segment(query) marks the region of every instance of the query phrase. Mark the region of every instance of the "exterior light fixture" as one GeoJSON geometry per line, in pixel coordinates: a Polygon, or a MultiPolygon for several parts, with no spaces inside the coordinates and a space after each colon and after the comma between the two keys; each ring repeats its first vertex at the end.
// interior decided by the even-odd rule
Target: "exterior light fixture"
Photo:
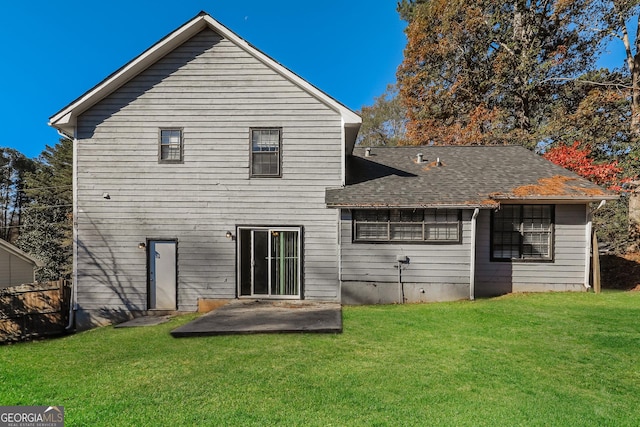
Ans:
{"type": "Polygon", "coordinates": [[[229,231],[226,232],[226,238],[228,239],[232,239],[232,241],[234,237],[233,234],[229,231]]]}
{"type": "Polygon", "coordinates": [[[138,249],[144,249],[146,248],[146,244],[144,242],[140,242],[139,244],[138,242],[138,249]]]}
{"type": "Polygon", "coordinates": [[[108,192],[104,192],[102,195],[103,198],[108,200],[109,198],[110,200],[110,194],[108,192]]]}

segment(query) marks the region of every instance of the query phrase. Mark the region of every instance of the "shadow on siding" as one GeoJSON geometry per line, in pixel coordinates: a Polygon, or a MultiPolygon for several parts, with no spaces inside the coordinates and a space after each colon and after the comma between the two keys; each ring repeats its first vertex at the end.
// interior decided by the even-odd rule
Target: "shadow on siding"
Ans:
{"type": "Polygon", "coordinates": [[[221,37],[212,31],[206,29],[176,49],[125,84],[114,93],[108,96],[82,115],[82,138],[93,138],[96,128],[115,114],[135,101],[194,60],[203,53],[220,43],[221,37]]]}
{"type": "Polygon", "coordinates": [[[98,237],[91,242],[92,246],[87,246],[82,239],[78,239],[78,252],[90,260],[89,264],[93,267],[88,274],[78,274],[78,281],[87,293],[89,287],[93,290],[98,290],[98,296],[93,296],[91,302],[97,305],[103,303],[103,307],[99,309],[100,316],[111,321],[121,321],[131,317],[130,312],[144,310],[146,298],[146,283],[142,286],[132,283],[131,279],[124,274],[119,267],[112,248],[93,220],[89,219],[93,231],[98,237]],[[105,301],[100,301],[100,289],[109,289],[112,295],[116,297],[120,304],[115,304],[105,301]],[[102,249],[99,253],[93,252],[91,248],[98,248],[102,249]],[[141,301],[143,305],[139,305],[133,301],[141,301]]]}

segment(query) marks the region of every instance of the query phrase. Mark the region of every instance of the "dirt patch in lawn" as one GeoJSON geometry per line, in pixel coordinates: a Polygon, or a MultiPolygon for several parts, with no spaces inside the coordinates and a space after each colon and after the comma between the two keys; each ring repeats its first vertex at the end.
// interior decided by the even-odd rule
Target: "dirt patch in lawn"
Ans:
{"type": "Polygon", "coordinates": [[[613,289],[633,291],[640,291],[640,251],[623,255],[600,255],[602,288],[613,289]]]}

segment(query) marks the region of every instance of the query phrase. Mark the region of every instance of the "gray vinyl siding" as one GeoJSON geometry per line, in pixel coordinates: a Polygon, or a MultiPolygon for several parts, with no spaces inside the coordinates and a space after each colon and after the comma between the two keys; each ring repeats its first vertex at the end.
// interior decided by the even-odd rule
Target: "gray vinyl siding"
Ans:
{"type": "Polygon", "coordinates": [[[490,211],[486,210],[481,211],[478,217],[478,241],[476,249],[476,281],[475,288],[477,296],[488,296],[501,294],[509,292],[560,291],[583,291],[585,281],[586,243],[586,206],[581,204],[555,206],[554,257],[553,262],[491,262],[490,257],[490,211]]]}
{"type": "Polygon", "coordinates": [[[34,271],[35,265],[31,262],[30,262],[0,248],[0,289],[12,286],[34,282],[34,271]]]}
{"type": "Polygon", "coordinates": [[[394,285],[398,284],[397,255],[409,257],[409,263],[402,268],[402,282],[417,289],[422,285],[438,286],[437,298],[430,298],[429,287],[425,288],[424,300],[460,299],[469,296],[471,235],[471,217],[473,212],[469,210],[462,211],[462,238],[460,243],[371,243],[353,242],[352,216],[348,210],[343,210],[340,225],[341,265],[341,280],[343,288],[343,299],[345,295],[344,289],[349,288],[351,292],[361,292],[354,288],[365,289],[367,283],[373,283],[377,287],[386,284],[394,285]]]}
{"type": "Polygon", "coordinates": [[[337,212],[324,206],[325,189],[341,184],[342,123],[340,115],[236,46],[206,29],[78,117],[78,217],[78,302],[83,310],[146,310],[147,286],[146,251],[138,249],[138,243],[151,239],[175,239],[178,243],[178,309],[195,310],[198,298],[234,298],[236,294],[236,242],[225,237],[227,230],[236,235],[236,226],[303,226],[303,298],[338,300],[337,212]],[[249,178],[250,150],[249,129],[258,127],[282,128],[282,178],[249,178]],[[162,128],[183,128],[184,158],[182,164],[158,164],[158,129],[162,128]],[[104,192],[110,193],[110,200],[102,198],[104,192]]]}

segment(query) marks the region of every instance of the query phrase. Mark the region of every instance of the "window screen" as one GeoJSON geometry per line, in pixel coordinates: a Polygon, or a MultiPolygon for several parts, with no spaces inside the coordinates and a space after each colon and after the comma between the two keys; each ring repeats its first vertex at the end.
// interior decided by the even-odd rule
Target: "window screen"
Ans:
{"type": "Polygon", "coordinates": [[[493,213],[492,222],[492,258],[499,260],[511,260],[515,259],[530,260],[552,260],[553,215],[554,211],[552,205],[505,205],[498,211],[493,213]]]}
{"type": "Polygon", "coordinates": [[[280,169],[281,129],[251,129],[251,177],[279,177],[281,173],[280,169]]]}
{"type": "Polygon", "coordinates": [[[460,211],[448,209],[421,209],[409,210],[395,209],[391,210],[381,209],[379,210],[354,210],[354,241],[397,241],[420,242],[458,242],[460,238],[460,211]]]}
{"type": "Polygon", "coordinates": [[[160,145],[159,160],[162,162],[178,162],[182,161],[182,129],[160,129],[160,145]]]}

